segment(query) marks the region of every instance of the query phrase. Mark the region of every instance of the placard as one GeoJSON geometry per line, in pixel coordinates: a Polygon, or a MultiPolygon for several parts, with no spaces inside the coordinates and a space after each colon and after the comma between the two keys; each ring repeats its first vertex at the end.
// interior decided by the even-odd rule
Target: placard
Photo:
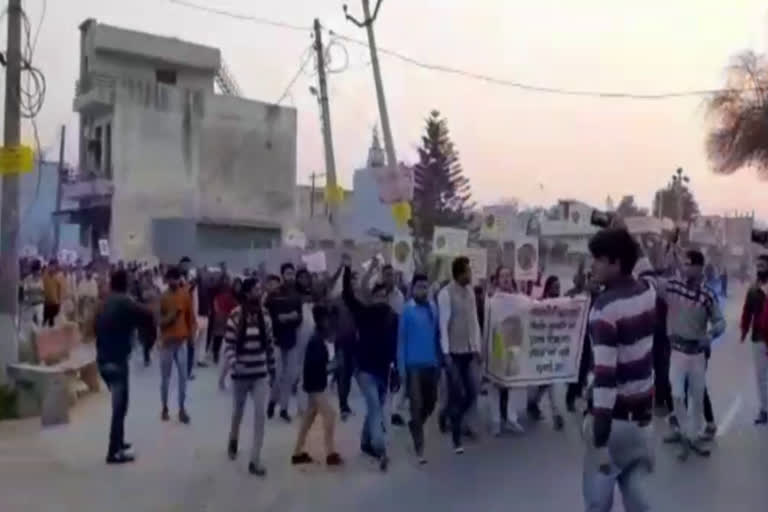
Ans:
{"type": "Polygon", "coordinates": [[[515,279],[518,281],[535,281],[538,279],[539,267],[539,242],[537,237],[521,237],[516,241],[515,252],[515,279]]]}
{"type": "Polygon", "coordinates": [[[534,300],[522,294],[497,293],[487,300],[485,343],[485,373],[489,379],[505,387],[517,387],[577,381],[585,331],[587,327],[589,300],[586,296],[540,300],[534,300]]]}
{"type": "Polygon", "coordinates": [[[307,244],[307,239],[305,234],[301,231],[297,229],[289,229],[285,231],[283,239],[283,244],[288,247],[292,247],[301,249],[305,249],[307,244]]]}
{"type": "Polygon", "coordinates": [[[460,229],[444,227],[435,227],[433,239],[433,253],[440,255],[458,256],[467,248],[468,238],[468,231],[460,229]]]}
{"type": "Polygon", "coordinates": [[[726,233],[725,222],[722,217],[712,216],[697,217],[690,225],[690,242],[705,245],[725,245],[726,241],[726,233]]]}
{"type": "Polygon", "coordinates": [[[313,253],[302,255],[301,259],[304,263],[308,271],[314,273],[318,273],[325,272],[327,268],[326,256],[324,251],[318,251],[313,253]]]}
{"type": "Polygon", "coordinates": [[[379,199],[383,204],[393,204],[401,202],[409,202],[413,199],[414,179],[414,173],[412,168],[402,164],[396,167],[385,166],[372,168],[371,170],[375,180],[378,191],[379,199]]]}
{"type": "Polygon", "coordinates": [[[641,216],[633,216],[631,217],[627,217],[623,219],[628,231],[632,234],[638,235],[643,234],[655,234],[660,235],[664,228],[663,221],[655,217],[641,216]]]}
{"type": "Polygon", "coordinates": [[[412,275],[414,266],[413,255],[413,240],[411,236],[400,234],[396,234],[393,241],[392,248],[393,253],[391,261],[394,270],[402,272],[404,276],[408,276],[412,275]]]}
{"type": "Polygon", "coordinates": [[[109,243],[107,239],[99,239],[98,244],[99,248],[99,252],[102,257],[109,257],[110,255],[110,250],[109,243]]]}

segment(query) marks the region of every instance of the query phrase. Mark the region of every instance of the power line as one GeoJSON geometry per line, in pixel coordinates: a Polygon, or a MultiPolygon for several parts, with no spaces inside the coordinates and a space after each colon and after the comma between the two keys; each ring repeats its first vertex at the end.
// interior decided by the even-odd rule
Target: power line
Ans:
{"type": "Polygon", "coordinates": [[[298,79],[303,74],[305,69],[309,63],[312,59],[312,48],[310,45],[305,51],[301,62],[299,68],[288,84],[284,90],[282,94],[275,104],[278,105],[287,97],[298,79]]]}
{"type": "MultiPolygon", "coordinates": [[[[729,89],[700,89],[684,90],[655,93],[641,93],[618,91],[582,90],[532,84],[502,78],[443,65],[430,63],[408,56],[403,53],[385,48],[378,47],[379,52],[420,68],[476,80],[496,85],[532,92],[556,95],[608,99],[657,100],[709,96],[729,89]]],[[[310,31],[312,27],[306,27],[232,12],[191,3],[184,0],[168,0],[174,3],[195,9],[236,19],[300,31],[310,31]]],[[[368,44],[363,41],[341,34],[332,30],[328,30],[330,35],[344,41],[368,48],[368,44]]]]}

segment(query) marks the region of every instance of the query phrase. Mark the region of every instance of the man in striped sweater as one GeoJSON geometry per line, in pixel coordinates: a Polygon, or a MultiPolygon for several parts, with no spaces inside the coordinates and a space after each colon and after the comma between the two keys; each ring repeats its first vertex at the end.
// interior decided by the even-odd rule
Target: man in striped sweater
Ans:
{"type": "Polygon", "coordinates": [[[275,379],[275,362],[270,317],[263,311],[260,286],[255,278],[248,278],[243,282],[242,289],[243,303],[232,311],[228,320],[225,335],[225,354],[229,363],[233,385],[233,410],[228,450],[230,458],[234,460],[237,455],[240,426],[247,397],[251,393],[254,404],[253,444],[248,468],[250,473],[257,476],[266,476],[266,469],[260,464],[260,454],[263,443],[268,392],[275,379]]]}
{"type": "Polygon", "coordinates": [[[651,283],[633,278],[633,271],[639,257],[637,244],[625,229],[607,229],[596,234],[590,242],[589,249],[594,259],[592,267],[593,278],[606,288],[594,301],[589,320],[589,329],[593,347],[594,377],[589,410],[584,423],[585,440],[588,448],[585,457],[583,487],[586,510],[590,512],[606,512],[612,510],[614,486],[620,487],[626,512],[650,511],[649,498],[646,494],[646,482],[653,465],[653,456],[649,441],[651,428],[654,381],[652,347],[656,315],[656,293],[651,283]]]}

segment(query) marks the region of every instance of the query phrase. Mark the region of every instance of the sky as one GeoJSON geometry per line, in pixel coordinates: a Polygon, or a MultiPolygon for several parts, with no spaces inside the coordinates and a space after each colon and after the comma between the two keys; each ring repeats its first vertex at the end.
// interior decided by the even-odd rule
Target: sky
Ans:
{"type": "MultiPolygon", "coordinates": [[[[714,214],[755,210],[759,217],[768,218],[768,203],[757,200],[768,187],[749,168],[728,177],[713,175],[703,145],[710,123],[701,97],[652,101],[586,98],[533,93],[427,70],[381,55],[381,69],[398,160],[414,161],[427,114],[435,108],[445,116],[477,203],[484,204],[515,197],[529,204],[550,204],[560,198],[580,199],[601,208],[609,195],[617,202],[624,195],[633,194],[640,205],[649,206],[655,190],[667,184],[675,168],[684,167],[703,211],[714,214]]],[[[540,0],[384,0],[375,28],[379,46],[428,62],[511,80],[558,88],[649,93],[717,88],[723,84],[723,69],[733,55],[748,48],[763,52],[768,42],[768,6],[761,0],[647,0],[643,2],[540,0]]],[[[274,103],[281,97],[311,43],[310,31],[289,30],[221,17],[162,0],[49,0],[33,62],[47,76],[48,94],[38,121],[42,146],[55,158],[61,124],[68,125],[67,159],[75,163],[77,119],[72,108],[79,53],[78,25],[87,18],[135,30],[150,32],[218,47],[246,97],[274,103]]],[[[352,43],[337,41],[330,50],[332,69],[347,68],[329,76],[329,96],[337,169],[341,184],[350,188],[354,171],[365,162],[373,128],[379,120],[368,50],[352,43]]],[[[366,32],[345,21],[340,0],[188,0],[202,5],[309,27],[317,17],[326,28],[363,40],[366,32]]],[[[298,180],[307,183],[311,172],[325,172],[318,105],[308,88],[317,81],[311,65],[298,79],[283,103],[298,108],[298,180]]],[[[34,30],[38,27],[43,0],[24,0],[34,30]]],[[[352,14],[361,15],[360,1],[348,0],[352,14]]],[[[32,142],[29,122],[23,126],[24,142],[32,142]]]]}

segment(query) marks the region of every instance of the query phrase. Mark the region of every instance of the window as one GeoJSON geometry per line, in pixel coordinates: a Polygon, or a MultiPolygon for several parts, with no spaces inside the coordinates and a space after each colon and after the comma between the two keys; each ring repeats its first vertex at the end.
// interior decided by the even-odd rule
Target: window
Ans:
{"type": "Polygon", "coordinates": [[[177,72],[174,70],[160,69],[156,69],[156,82],[171,85],[177,85],[177,72]]]}

